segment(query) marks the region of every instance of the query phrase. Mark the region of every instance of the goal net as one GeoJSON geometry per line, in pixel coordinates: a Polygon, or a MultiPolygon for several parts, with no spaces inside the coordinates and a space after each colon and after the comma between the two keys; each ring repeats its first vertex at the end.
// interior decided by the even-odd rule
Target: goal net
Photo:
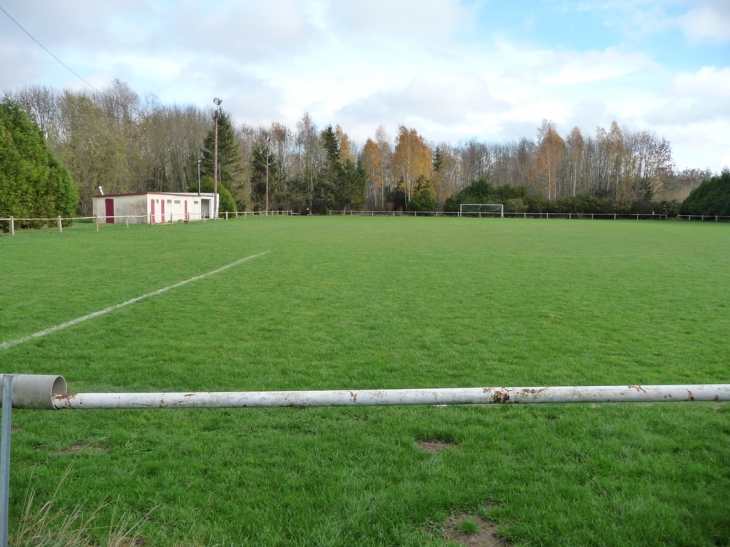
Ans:
{"type": "Polygon", "coordinates": [[[460,204],[459,217],[463,216],[490,217],[499,216],[500,218],[504,218],[504,208],[503,204],[460,204]]]}

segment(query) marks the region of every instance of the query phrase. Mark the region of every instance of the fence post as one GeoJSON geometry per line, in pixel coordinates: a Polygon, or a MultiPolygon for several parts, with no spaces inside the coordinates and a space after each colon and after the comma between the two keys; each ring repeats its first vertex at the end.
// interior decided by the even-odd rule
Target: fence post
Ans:
{"type": "Polygon", "coordinates": [[[127,215],[126,214],[125,219],[126,228],[129,228],[129,215],[127,215]]]}
{"type": "Polygon", "coordinates": [[[10,465],[10,453],[12,409],[12,391],[13,375],[3,375],[2,390],[3,388],[2,419],[0,435],[0,546],[7,547],[8,543],[8,519],[9,497],[10,465]]]}
{"type": "Polygon", "coordinates": [[[616,213],[614,213],[614,220],[616,220],[616,213]]]}
{"type": "Polygon", "coordinates": [[[15,235],[14,217],[12,215],[10,218],[10,235],[15,235]]]}
{"type": "Polygon", "coordinates": [[[96,215],[93,216],[94,221],[95,231],[97,231],[98,233],[99,229],[98,216],[96,215]]]}
{"type": "Polygon", "coordinates": [[[230,219],[229,218],[229,213],[227,210],[225,213],[226,216],[225,217],[226,220],[230,219]]]}

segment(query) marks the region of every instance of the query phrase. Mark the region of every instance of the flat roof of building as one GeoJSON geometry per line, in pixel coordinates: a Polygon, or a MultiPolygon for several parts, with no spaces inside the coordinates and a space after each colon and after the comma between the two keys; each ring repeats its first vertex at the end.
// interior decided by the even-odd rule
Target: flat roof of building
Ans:
{"type": "Polygon", "coordinates": [[[187,197],[191,196],[198,197],[198,196],[213,197],[213,192],[208,193],[202,192],[199,194],[196,192],[181,193],[161,192],[153,192],[149,191],[147,192],[126,193],[106,194],[97,194],[94,198],[120,197],[131,196],[156,195],[175,196],[183,196],[187,197]]]}

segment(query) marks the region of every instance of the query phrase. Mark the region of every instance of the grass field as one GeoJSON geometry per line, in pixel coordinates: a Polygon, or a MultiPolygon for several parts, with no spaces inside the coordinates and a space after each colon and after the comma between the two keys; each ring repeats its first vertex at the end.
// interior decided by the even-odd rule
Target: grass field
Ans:
{"type": "MultiPolygon", "coordinates": [[[[77,225],[61,234],[46,230],[0,237],[0,342],[17,339],[270,249],[267,254],[214,275],[38,339],[0,351],[0,372],[62,374],[73,391],[214,391],[501,386],[705,383],[730,383],[730,231],[727,225],[673,222],[301,217],[210,222],[186,225],[129,227],[77,225]]],[[[50,499],[67,467],[73,465],[55,503],[69,512],[81,501],[87,513],[110,501],[99,513],[100,525],[121,513],[147,519],[141,530],[147,546],[180,544],[274,546],[448,545],[441,530],[450,515],[464,511],[497,522],[502,537],[522,546],[730,545],[730,405],[721,403],[210,410],[64,411],[13,411],[11,530],[17,525],[27,488],[34,488],[38,500],[50,499]],[[453,442],[443,453],[424,452],[415,442],[425,439],[453,442]]]]}

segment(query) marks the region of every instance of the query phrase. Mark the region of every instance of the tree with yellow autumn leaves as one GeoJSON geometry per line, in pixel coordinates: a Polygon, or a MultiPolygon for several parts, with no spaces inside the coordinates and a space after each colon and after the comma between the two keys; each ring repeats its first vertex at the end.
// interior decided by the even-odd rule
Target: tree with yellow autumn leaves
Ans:
{"type": "Polygon", "coordinates": [[[430,179],[432,168],[432,157],[430,149],[421,135],[413,128],[409,129],[401,124],[396,140],[396,145],[393,160],[393,165],[397,176],[398,186],[403,192],[405,196],[406,210],[408,207],[408,203],[411,199],[417,182],[420,178],[430,179]]]}

